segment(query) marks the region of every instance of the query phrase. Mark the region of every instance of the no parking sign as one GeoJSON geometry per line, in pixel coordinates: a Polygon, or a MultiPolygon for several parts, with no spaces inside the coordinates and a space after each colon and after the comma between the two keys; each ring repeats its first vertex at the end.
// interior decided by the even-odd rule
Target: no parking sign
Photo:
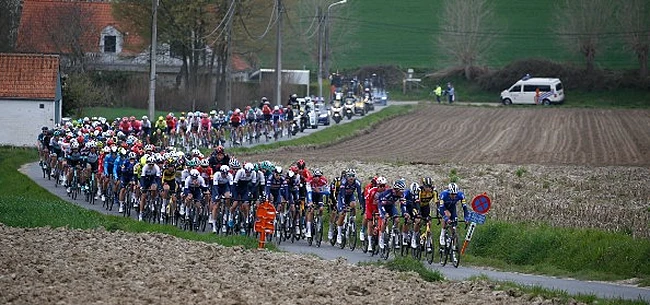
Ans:
{"type": "Polygon", "coordinates": [[[469,227],[461,250],[461,254],[465,254],[464,253],[473,235],[477,223],[483,224],[485,221],[485,214],[490,210],[491,206],[491,199],[484,193],[476,196],[472,199],[471,204],[472,208],[476,213],[469,211],[468,217],[471,222],[469,227]]]}
{"type": "Polygon", "coordinates": [[[486,193],[483,193],[483,194],[475,196],[472,201],[471,203],[472,209],[476,212],[480,214],[485,214],[490,210],[491,206],[491,201],[489,197],[488,197],[486,193]]]}

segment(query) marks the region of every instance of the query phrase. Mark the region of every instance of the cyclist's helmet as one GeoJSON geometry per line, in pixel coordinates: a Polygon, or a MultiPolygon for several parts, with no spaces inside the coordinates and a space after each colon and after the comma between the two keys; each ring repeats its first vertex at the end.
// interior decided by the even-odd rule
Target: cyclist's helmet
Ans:
{"type": "Polygon", "coordinates": [[[136,159],[137,155],[135,152],[130,152],[128,155],[129,159],[136,159]]]}
{"type": "Polygon", "coordinates": [[[388,184],[388,182],[386,178],[382,176],[378,176],[380,177],[377,177],[377,185],[384,185],[388,184]]]}
{"type": "Polygon", "coordinates": [[[453,182],[448,185],[448,189],[449,193],[454,194],[458,193],[459,192],[459,188],[456,183],[453,183],[453,182]]]}
{"type": "Polygon", "coordinates": [[[202,167],[207,168],[209,165],[209,163],[207,159],[204,159],[200,161],[201,168],[202,167]]]}
{"type": "Polygon", "coordinates": [[[149,156],[147,159],[147,163],[150,164],[154,164],[155,162],[156,161],[154,156],[152,155],[153,156],[149,156]]]}
{"type": "Polygon", "coordinates": [[[319,177],[323,175],[320,169],[314,169],[313,172],[313,176],[315,177],[319,177]]]}
{"type": "Polygon", "coordinates": [[[42,129],[42,131],[47,131],[48,129],[48,127],[47,126],[43,126],[42,129]]]}
{"type": "Polygon", "coordinates": [[[283,168],[280,166],[276,166],[274,170],[274,173],[281,174],[283,173],[283,168]]]}
{"type": "Polygon", "coordinates": [[[239,169],[241,166],[240,162],[235,158],[234,158],[230,160],[229,165],[231,168],[235,169],[239,169]]]}
{"type": "Polygon", "coordinates": [[[422,185],[426,187],[433,187],[433,182],[431,177],[425,177],[423,178],[422,179],[422,185]]]}
{"type": "Polygon", "coordinates": [[[80,146],[78,142],[74,141],[76,142],[71,142],[71,146],[70,144],[71,149],[79,149],[79,145],[80,146]]]}
{"type": "Polygon", "coordinates": [[[251,171],[254,169],[254,165],[251,163],[245,163],[244,168],[245,170],[250,172],[251,171]]]}
{"type": "Polygon", "coordinates": [[[295,175],[296,174],[292,171],[288,171],[287,174],[287,175],[289,178],[293,178],[295,175]]]}
{"type": "Polygon", "coordinates": [[[228,165],[221,165],[220,170],[221,172],[226,173],[227,173],[230,169],[228,165]]]}
{"type": "Polygon", "coordinates": [[[356,171],[354,169],[350,168],[346,171],[346,177],[351,178],[355,178],[356,176],[356,171]]]}
{"type": "Polygon", "coordinates": [[[419,192],[420,187],[418,183],[417,182],[413,182],[412,184],[411,182],[410,188],[413,193],[416,194],[419,192]]]}
{"type": "Polygon", "coordinates": [[[198,178],[200,176],[200,172],[196,169],[192,169],[190,172],[190,176],[194,179],[198,178]]]}
{"type": "Polygon", "coordinates": [[[398,190],[402,190],[406,189],[406,186],[404,181],[400,179],[399,179],[395,181],[393,185],[393,189],[398,190]]]}
{"type": "Polygon", "coordinates": [[[211,116],[213,116],[217,114],[217,111],[215,110],[211,110],[210,113],[211,116]]]}
{"type": "Polygon", "coordinates": [[[301,159],[297,161],[296,166],[300,169],[302,170],[305,169],[306,164],[304,160],[302,159],[301,159]]]}
{"type": "Polygon", "coordinates": [[[268,98],[266,97],[262,97],[261,99],[262,103],[267,103],[268,102],[268,98]]]}

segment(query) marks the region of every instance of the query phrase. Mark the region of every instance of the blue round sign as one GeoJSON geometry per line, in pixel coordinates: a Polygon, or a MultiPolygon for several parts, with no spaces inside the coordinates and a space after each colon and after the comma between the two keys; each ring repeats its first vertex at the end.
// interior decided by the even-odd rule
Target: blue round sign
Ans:
{"type": "Polygon", "coordinates": [[[472,201],[471,204],[472,208],[476,213],[483,214],[487,213],[490,210],[491,206],[491,202],[489,197],[484,193],[485,194],[475,196],[472,201]]]}

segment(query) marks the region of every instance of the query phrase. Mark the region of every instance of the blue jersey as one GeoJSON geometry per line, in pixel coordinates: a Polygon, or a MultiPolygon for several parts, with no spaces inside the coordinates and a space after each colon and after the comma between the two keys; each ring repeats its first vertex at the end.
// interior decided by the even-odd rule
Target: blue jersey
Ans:
{"type": "Polygon", "coordinates": [[[463,203],[465,199],[464,194],[461,190],[456,194],[456,198],[452,199],[448,190],[444,190],[444,191],[440,193],[439,197],[441,202],[439,206],[439,213],[444,216],[444,211],[447,210],[454,214],[456,213],[456,206],[459,202],[463,203]]]}
{"type": "Polygon", "coordinates": [[[377,199],[378,206],[396,205],[403,197],[399,196],[395,193],[394,189],[390,188],[376,195],[377,199]]]}
{"type": "Polygon", "coordinates": [[[365,201],[364,197],[362,193],[361,182],[356,178],[353,183],[348,183],[348,179],[343,179],[340,185],[338,195],[338,203],[344,202],[345,197],[354,196],[355,190],[357,195],[357,199],[360,203],[365,205],[365,201]]]}
{"type": "Polygon", "coordinates": [[[416,204],[417,195],[410,189],[406,189],[403,194],[404,203],[401,206],[402,215],[403,214],[412,214],[413,209],[417,208],[419,209],[416,204]]]}
{"type": "Polygon", "coordinates": [[[109,153],[111,154],[106,155],[104,159],[104,167],[103,165],[104,172],[104,176],[109,176],[109,174],[113,174],[113,170],[115,161],[115,154],[113,153],[109,153]]]}

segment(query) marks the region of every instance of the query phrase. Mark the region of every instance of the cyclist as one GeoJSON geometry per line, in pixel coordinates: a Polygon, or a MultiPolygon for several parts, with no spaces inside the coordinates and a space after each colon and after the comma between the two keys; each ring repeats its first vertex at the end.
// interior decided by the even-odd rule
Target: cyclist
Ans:
{"type": "Polygon", "coordinates": [[[362,193],[361,186],[361,182],[356,177],[356,171],[352,169],[348,169],[346,173],[346,179],[341,181],[337,202],[337,210],[339,214],[337,225],[338,234],[337,237],[337,242],[339,245],[342,241],[342,237],[343,223],[347,213],[348,206],[352,215],[355,215],[355,209],[357,200],[361,204],[365,205],[365,200],[362,193]],[[355,191],[356,193],[356,201],[355,198],[355,191]]]}
{"type": "Polygon", "coordinates": [[[71,183],[73,172],[76,168],[82,164],[83,160],[82,155],[80,151],[80,144],[76,141],[71,141],[70,146],[70,152],[66,155],[65,159],[67,164],[71,170],[68,173],[66,180],[67,190],[66,188],[67,193],[71,193],[71,183]]]}
{"type": "Polygon", "coordinates": [[[330,216],[329,223],[328,240],[332,240],[334,231],[335,223],[337,215],[336,211],[338,210],[338,205],[337,201],[340,187],[341,185],[341,181],[345,179],[346,170],[341,171],[341,175],[334,178],[330,185],[330,196],[329,200],[328,209],[330,216]]]}
{"type": "MultiPolygon", "coordinates": [[[[420,208],[420,217],[426,224],[430,224],[431,218],[431,206],[433,205],[435,210],[436,201],[438,197],[438,192],[434,185],[431,177],[424,177],[422,179],[418,197],[417,202],[420,208]]],[[[419,231],[419,227],[416,227],[416,231],[419,231]]],[[[436,214],[438,214],[438,210],[436,208],[436,214]]]]}
{"type": "MultiPolygon", "coordinates": [[[[254,165],[251,163],[245,163],[243,168],[239,165],[239,161],[235,159],[231,159],[231,164],[234,164],[233,168],[237,170],[233,179],[233,192],[234,202],[230,210],[229,225],[232,218],[232,216],[240,202],[241,204],[241,211],[243,215],[248,215],[248,206],[250,198],[251,187],[257,182],[257,173],[254,169],[254,165]]],[[[248,217],[246,217],[246,225],[248,225],[248,217]]],[[[242,233],[245,232],[242,225],[242,233]]]]}
{"type": "Polygon", "coordinates": [[[287,170],[287,174],[286,181],[287,179],[288,188],[289,206],[291,214],[295,220],[295,227],[296,233],[299,233],[299,220],[298,213],[300,209],[299,204],[302,197],[300,196],[301,180],[301,176],[297,174],[299,168],[292,166],[288,172],[287,170]]]}
{"type": "Polygon", "coordinates": [[[151,196],[156,197],[156,193],[158,185],[160,185],[161,171],[159,167],[156,163],[156,158],[152,155],[147,158],[147,163],[141,168],[140,184],[142,192],[141,196],[138,220],[142,221],[142,215],[144,210],[145,198],[147,194],[147,190],[151,189],[151,196]]]}
{"type": "Polygon", "coordinates": [[[311,223],[313,219],[313,211],[314,203],[318,206],[318,216],[322,216],[324,202],[326,197],[330,195],[329,186],[328,180],[322,173],[320,169],[314,169],[313,173],[313,177],[309,183],[310,187],[308,189],[307,197],[308,207],[308,211],[306,219],[306,233],[305,237],[311,237],[311,223]]]}
{"type": "Polygon", "coordinates": [[[402,226],[402,246],[407,246],[409,233],[411,237],[411,248],[417,248],[416,235],[419,236],[419,227],[420,223],[419,208],[417,204],[418,194],[420,188],[419,183],[413,182],[408,189],[405,190],[403,194],[403,202],[400,207],[404,222],[402,226]]]}
{"type": "MultiPolygon", "coordinates": [[[[384,241],[384,233],[388,222],[386,216],[389,216],[393,218],[393,228],[395,228],[399,218],[397,204],[402,201],[403,193],[406,188],[405,182],[402,180],[396,180],[393,184],[392,188],[387,189],[376,196],[378,205],[379,212],[382,223],[379,236],[379,245],[382,250],[385,246],[384,241]]],[[[398,248],[400,243],[395,243],[398,248]]]]}
{"type": "MultiPolygon", "coordinates": [[[[363,220],[360,235],[360,240],[363,242],[366,234],[369,240],[370,240],[374,232],[366,228],[373,228],[373,214],[378,213],[377,196],[380,193],[386,190],[386,187],[388,182],[386,178],[382,176],[380,176],[375,179],[376,186],[369,189],[368,190],[365,197],[365,216],[363,220]]],[[[372,251],[372,243],[369,243],[368,251],[372,251]]]]}
{"type": "MultiPolygon", "coordinates": [[[[193,200],[196,202],[203,200],[203,193],[208,190],[208,185],[207,187],[205,180],[201,176],[197,169],[191,169],[189,172],[189,176],[185,178],[184,187],[185,205],[185,209],[187,209],[184,214],[187,220],[190,214],[189,211],[190,204],[193,200]]],[[[196,211],[200,210],[201,206],[199,205],[195,205],[196,211]]]]}
{"type": "Polygon", "coordinates": [[[125,203],[127,187],[130,187],[131,182],[135,180],[134,172],[134,168],[136,161],[137,156],[135,152],[128,152],[128,159],[126,159],[118,165],[120,173],[120,180],[119,203],[119,213],[123,213],[125,203]]]}
{"type": "Polygon", "coordinates": [[[230,118],[231,131],[233,135],[232,134],[232,139],[235,144],[240,144],[239,140],[242,136],[241,131],[241,117],[239,114],[241,109],[237,108],[230,118]]]}
{"type": "Polygon", "coordinates": [[[442,191],[439,196],[440,200],[439,203],[438,212],[442,217],[444,221],[442,225],[440,237],[440,243],[441,247],[445,244],[444,233],[447,225],[457,221],[457,211],[456,206],[458,202],[462,203],[463,212],[465,217],[468,217],[467,207],[465,203],[465,197],[463,192],[459,188],[456,183],[450,183],[446,190],[442,191]]]}
{"type": "MultiPolygon", "coordinates": [[[[211,214],[210,219],[212,225],[213,223],[213,232],[217,233],[216,227],[220,224],[215,224],[215,217],[220,207],[220,200],[222,196],[225,200],[225,205],[230,206],[231,193],[231,189],[233,184],[233,176],[230,172],[230,169],[228,165],[225,164],[220,166],[219,170],[213,175],[212,198],[211,214]]],[[[222,224],[222,231],[225,232],[226,230],[226,219],[224,216],[222,224]]]]}
{"type": "Polygon", "coordinates": [[[174,200],[177,186],[176,181],[176,168],[174,158],[170,157],[165,161],[164,168],[162,172],[162,180],[163,188],[162,197],[161,218],[164,213],[167,213],[167,208],[168,204],[171,204],[170,208],[170,212],[175,211],[176,204],[174,200]]]}

